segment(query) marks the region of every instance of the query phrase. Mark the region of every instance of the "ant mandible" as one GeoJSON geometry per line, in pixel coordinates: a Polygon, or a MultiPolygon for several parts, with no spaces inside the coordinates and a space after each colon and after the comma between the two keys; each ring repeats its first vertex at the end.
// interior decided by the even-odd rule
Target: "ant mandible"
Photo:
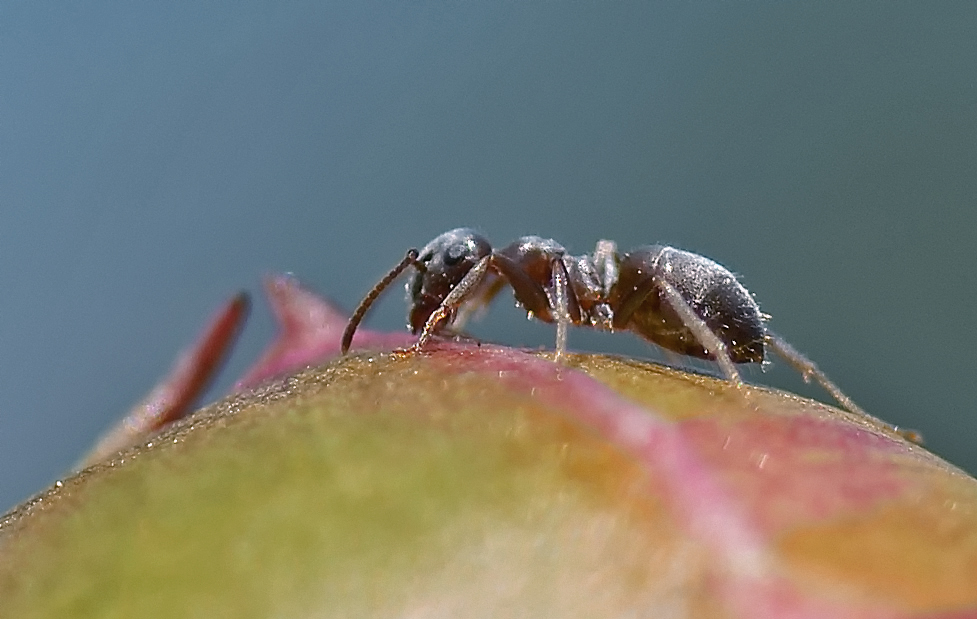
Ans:
{"type": "Polygon", "coordinates": [[[527,235],[496,251],[484,237],[469,228],[458,228],[439,235],[419,252],[413,248],[367,295],[351,317],[342,339],[342,353],[347,353],[355,331],[373,302],[402,272],[413,265],[417,272],[407,285],[409,304],[408,328],[420,338],[410,349],[419,351],[436,333],[463,320],[465,311],[484,306],[508,283],[518,304],[532,316],[556,325],[556,360],[561,361],[566,351],[567,328],[570,324],[611,331],[629,330],[667,350],[717,362],[727,380],[741,389],[744,384],[735,364],[764,362],[768,350],[778,354],[807,380],[814,379],[849,412],[867,415],[810,360],[765,327],[765,317],[751,295],[728,269],[701,255],[657,244],[619,254],[613,241],[599,240],[593,255],[571,256],[555,241],[527,235]]]}

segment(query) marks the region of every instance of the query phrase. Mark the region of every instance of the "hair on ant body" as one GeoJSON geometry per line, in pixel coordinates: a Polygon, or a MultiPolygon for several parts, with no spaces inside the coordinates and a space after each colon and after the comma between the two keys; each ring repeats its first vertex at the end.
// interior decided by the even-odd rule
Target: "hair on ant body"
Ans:
{"type": "MultiPolygon", "coordinates": [[[[352,316],[343,335],[342,352],[347,353],[355,331],[373,302],[409,266],[417,270],[407,285],[409,307],[407,327],[420,337],[410,350],[421,350],[432,337],[460,322],[472,310],[486,305],[508,284],[518,304],[532,317],[556,325],[556,360],[561,361],[566,351],[567,331],[570,325],[613,331],[630,331],[671,352],[716,361],[727,380],[739,388],[745,385],[735,364],[763,363],[771,351],[785,360],[808,381],[814,379],[844,408],[856,414],[867,415],[811,361],[770,330],[754,298],[727,268],[701,255],[667,246],[651,245],[620,254],[612,241],[600,240],[591,255],[572,256],[557,241],[527,235],[496,251],[483,236],[469,228],[458,228],[441,234],[419,251],[413,248],[365,297],[352,316]]],[[[899,431],[913,441],[919,435],[899,431]]]]}

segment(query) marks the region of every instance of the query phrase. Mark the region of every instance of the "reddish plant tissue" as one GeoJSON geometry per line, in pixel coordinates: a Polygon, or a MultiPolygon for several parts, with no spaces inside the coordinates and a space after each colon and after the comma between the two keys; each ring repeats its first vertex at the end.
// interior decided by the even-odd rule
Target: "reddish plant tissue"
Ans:
{"type": "MultiPolygon", "coordinates": [[[[438,342],[419,354],[446,376],[488,376],[511,393],[531,394],[536,401],[569,417],[572,422],[612,444],[647,471],[649,492],[655,495],[681,532],[705,548],[710,558],[709,588],[726,615],[738,617],[977,618],[977,481],[924,450],[889,432],[883,425],[816,403],[752,388],[744,393],[707,377],[687,377],[711,387],[713,398],[703,400],[696,411],[677,414],[631,388],[618,369],[631,363],[631,372],[651,371],[631,362],[574,357],[570,366],[557,365],[543,356],[505,347],[467,342],[438,342]]],[[[269,278],[266,288],[280,326],[279,337],[236,386],[237,391],[337,356],[346,316],[287,276],[269,278]]],[[[215,332],[228,347],[243,316],[240,296],[222,309],[197,346],[158,390],[170,400],[146,402],[133,414],[144,420],[132,441],[184,414],[188,405],[171,393],[186,390],[187,364],[209,369],[225,351],[213,348],[215,332]],[[154,411],[156,422],[146,424],[146,410],[154,411]],[[174,413],[170,401],[178,401],[182,409],[174,413]]],[[[387,350],[411,344],[412,336],[360,330],[353,344],[353,349],[387,350]]],[[[94,461],[111,454],[101,449],[94,461]]]]}

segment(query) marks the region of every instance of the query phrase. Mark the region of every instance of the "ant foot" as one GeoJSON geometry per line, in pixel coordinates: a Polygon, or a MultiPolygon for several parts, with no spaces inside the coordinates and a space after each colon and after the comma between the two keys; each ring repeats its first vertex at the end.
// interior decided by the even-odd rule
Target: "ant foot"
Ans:
{"type": "Polygon", "coordinates": [[[922,446],[924,443],[924,439],[922,435],[919,431],[911,429],[903,428],[893,425],[888,425],[888,428],[893,432],[897,434],[906,440],[916,445],[922,446]]]}

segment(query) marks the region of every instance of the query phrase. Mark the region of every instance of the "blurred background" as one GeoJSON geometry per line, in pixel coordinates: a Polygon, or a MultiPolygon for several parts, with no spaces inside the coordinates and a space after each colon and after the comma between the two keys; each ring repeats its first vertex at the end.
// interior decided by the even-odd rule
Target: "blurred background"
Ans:
{"type": "MultiPolygon", "coordinates": [[[[964,388],[977,377],[974,268],[977,264],[977,2],[696,0],[641,2],[276,2],[235,3],[7,2],[0,7],[0,512],[51,483],[162,376],[222,300],[243,287],[258,293],[262,274],[289,270],[314,289],[350,309],[406,250],[458,225],[475,226],[500,246],[525,233],[555,238],[574,253],[590,252],[598,238],[614,239],[622,249],[660,241],[707,255],[735,271],[772,317],[771,327],[813,358],[865,409],[896,424],[919,428],[936,454],[977,473],[977,411],[964,388]]],[[[553,327],[527,321],[505,295],[471,332],[492,341],[531,346],[553,346],[553,327]]],[[[275,331],[267,307],[259,297],[243,339],[210,399],[218,397],[256,356],[275,331]]],[[[660,358],[657,350],[629,335],[572,332],[571,348],[660,358]]],[[[827,399],[779,363],[769,370],[747,369],[748,379],[827,399]]],[[[405,305],[396,290],[369,317],[372,328],[403,329],[405,305]]]]}

